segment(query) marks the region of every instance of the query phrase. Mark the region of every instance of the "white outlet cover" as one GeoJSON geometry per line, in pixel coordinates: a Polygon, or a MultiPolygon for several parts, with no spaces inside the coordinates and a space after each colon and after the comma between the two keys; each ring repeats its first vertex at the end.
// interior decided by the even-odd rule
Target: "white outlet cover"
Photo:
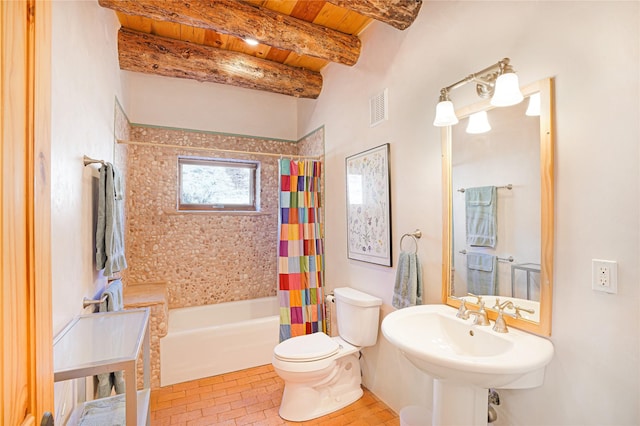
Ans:
{"type": "Polygon", "coordinates": [[[615,261],[596,259],[592,259],[592,290],[599,291],[607,293],[617,294],[617,262],[615,261]],[[608,271],[608,285],[602,285],[600,282],[601,274],[601,268],[606,268],[608,271]]]}

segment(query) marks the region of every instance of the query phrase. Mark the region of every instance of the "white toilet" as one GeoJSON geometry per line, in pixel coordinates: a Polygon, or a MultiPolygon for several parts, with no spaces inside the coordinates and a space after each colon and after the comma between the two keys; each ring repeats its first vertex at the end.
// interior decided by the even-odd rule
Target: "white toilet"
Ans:
{"type": "Polygon", "coordinates": [[[359,361],[359,351],[362,347],[373,346],[377,340],[381,299],[351,288],[344,287],[334,289],[339,336],[332,338],[321,332],[308,335],[293,337],[275,346],[272,363],[276,372],[284,381],[284,390],[279,412],[281,418],[291,421],[306,421],[338,410],[358,400],[363,394],[361,387],[361,371],[359,361]]]}

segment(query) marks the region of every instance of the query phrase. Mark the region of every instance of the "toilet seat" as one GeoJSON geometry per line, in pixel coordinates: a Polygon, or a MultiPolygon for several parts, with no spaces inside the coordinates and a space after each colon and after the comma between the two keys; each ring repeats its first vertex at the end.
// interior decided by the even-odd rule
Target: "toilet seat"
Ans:
{"type": "Polygon", "coordinates": [[[353,354],[358,352],[360,348],[354,346],[345,341],[338,336],[330,337],[322,333],[315,333],[319,336],[310,335],[293,337],[281,343],[274,348],[272,363],[276,371],[281,370],[280,375],[284,372],[312,373],[313,372],[318,373],[335,365],[337,359],[353,354]],[[307,341],[315,344],[306,346],[307,341]],[[285,348],[284,352],[281,348],[285,348]]]}
{"type": "Polygon", "coordinates": [[[277,345],[274,350],[274,355],[277,359],[288,362],[312,362],[328,358],[336,354],[340,349],[340,344],[322,332],[317,332],[312,334],[294,337],[284,341],[277,345]]]}

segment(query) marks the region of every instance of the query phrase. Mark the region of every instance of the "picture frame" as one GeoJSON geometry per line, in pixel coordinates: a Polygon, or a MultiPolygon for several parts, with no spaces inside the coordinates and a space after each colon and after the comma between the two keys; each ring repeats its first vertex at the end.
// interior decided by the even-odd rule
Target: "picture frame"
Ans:
{"type": "Polygon", "coordinates": [[[347,250],[348,258],[360,261],[392,267],[391,220],[390,191],[390,173],[389,162],[390,144],[387,143],[345,158],[346,178],[347,210],[347,250]]]}

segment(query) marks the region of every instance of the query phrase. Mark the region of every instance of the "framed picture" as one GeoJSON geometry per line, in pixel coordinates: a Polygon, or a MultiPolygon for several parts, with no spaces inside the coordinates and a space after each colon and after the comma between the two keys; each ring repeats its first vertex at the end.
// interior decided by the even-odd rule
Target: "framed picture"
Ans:
{"type": "Polygon", "coordinates": [[[348,258],[392,267],[391,234],[390,182],[389,171],[389,144],[385,144],[346,158],[347,212],[347,234],[348,258]]]}

